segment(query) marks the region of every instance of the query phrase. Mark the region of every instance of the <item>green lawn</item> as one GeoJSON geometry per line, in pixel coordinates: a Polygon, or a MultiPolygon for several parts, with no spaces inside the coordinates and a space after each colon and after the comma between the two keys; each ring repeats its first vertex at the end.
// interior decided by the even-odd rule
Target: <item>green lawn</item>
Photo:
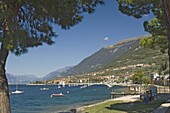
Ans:
{"type": "Polygon", "coordinates": [[[149,104],[144,104],[144,103],[140,101],[132,102],[115,101],[112,101],[108,102],[98,105],[92,107],[88,107],[84,109],[83,113],[150,113],[155,109],[161,105],[164,101],[163,99],[159,99],[159,100],[154,101],[147,103],[149,104]]]}

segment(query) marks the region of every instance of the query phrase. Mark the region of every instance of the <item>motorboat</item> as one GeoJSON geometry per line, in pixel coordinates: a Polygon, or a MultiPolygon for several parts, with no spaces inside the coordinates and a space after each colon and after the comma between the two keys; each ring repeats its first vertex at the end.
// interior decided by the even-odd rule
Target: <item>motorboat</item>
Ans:
{"type": "Polygon", "coordinates": [[[50,95],[52,96],[50,97],[57,97],[64,96],[64,94],[62,93],[54,93],[50,95]]]}

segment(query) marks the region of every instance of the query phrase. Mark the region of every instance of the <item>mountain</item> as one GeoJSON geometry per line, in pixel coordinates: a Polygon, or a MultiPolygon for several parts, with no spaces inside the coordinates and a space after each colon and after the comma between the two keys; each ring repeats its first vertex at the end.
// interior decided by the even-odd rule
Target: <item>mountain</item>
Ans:
{"type": "Polygon", "coordinates": [[[27,83],[41,79],[39,78],[38,78],[34,75],[17,75],[20,82],[23,83],[27,83]]]}
{"type": "MultiPolygon", "coordinates": [[[[149,37],[147,36],[142,36],[140,37],[132,38],[125,40],[122,41],[116,44],[104,47],[90,56],[81,61],[79,64],[69,69],[64,73],[61,74],[65,76],[71,75],[75,75],[84,73],[89,72],[105,69],[112,67],[116,67],[132,65],[136,65],[141,63],[146,64],[150,64],[154,63],[158,65],[168,56],[166,55],[162,55],[158,49],[157,50],[153,50],[148,48],[142,48],[139,43],[140,39],[144,37],[149,37]]],[[[155,66],[154,67],[155,69],[155,66]]]]}
{"type": "Polygon", "coordinates": [[[42,78],[40,79],[43,80],[49,80],[56,79],[58,76],[59,78],[61,74],[67,72],[67,70],[71,69],[73,66],[69,66],[61,69],[59,69],[50,73],[42,78]]]}
{"type": "Polygon", "coordinates": [[[15,75],[7,73],[6,76],[7,74],[7,79],[9,84],[15,84],[17,81],[17,76],[18,78],[18,83],[20,84],[24,84],[34,81],[39,80],[39,78],[38,78],[34,75],[15,75]]]}
{"type": "Polygon", "coordinates": [[[116,59],[111,61],[107,64],[101,69],[99,70],[102,71],[107,70],[107,74],[108,73],[111,75],[121,75],[131,73],[133,73],[140,69],[141,70],[146,74],[155,73],[155,72],[159,72],[161,66],[164,66],[167,62],[168,58],[168,54],[166,53],[161,53],[159,49],[156,49],[144,48],[139,45],[139,41],[141,40],[138,40],[138,43],[134,43],[134,45],[133,46],[129,48],[129,50],[122,55],[116,59]]]}
{"type": "Polygon", "coordinates": [[[17,79],[15,78],[17,77],[11,74],[7,73],[6,72],[7,79],[9,84],[13,83],[17,83],[16,82],[17,79]]]}

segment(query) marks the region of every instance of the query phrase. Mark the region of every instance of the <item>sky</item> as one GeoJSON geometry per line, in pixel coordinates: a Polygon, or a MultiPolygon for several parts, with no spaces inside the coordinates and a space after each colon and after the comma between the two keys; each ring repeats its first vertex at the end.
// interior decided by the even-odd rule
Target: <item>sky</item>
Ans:
{"type": "Polygon", "coordinates": [[[137,19],[133,18],[121,13],[118,9],[117,3],[113,0],[106,0],[106,5],[98,6],[93,14],[83,14],[84,18],[82,22],[74,26],[68,30],[62,30],[59,26],[54,26],[54,30],[58,36],[54,39],[56,43],[51,46],[46,45],[34,48],[29,49],[29,52],[20,56],[16,56],[11,52],[7,60],[6,71],[8,73],[16,75],[36,75],[37,77],[41,77],[45,76],[51,72],[68,66],[73,66],[78,64],[84,59],[89,56],[93,54],[105,46],[111,45],[116,43],[125,39],[131,38],[149,34],[143,30],[143,22],[151,18],[152,16],[146,15],[141,19],[137,19]]]}

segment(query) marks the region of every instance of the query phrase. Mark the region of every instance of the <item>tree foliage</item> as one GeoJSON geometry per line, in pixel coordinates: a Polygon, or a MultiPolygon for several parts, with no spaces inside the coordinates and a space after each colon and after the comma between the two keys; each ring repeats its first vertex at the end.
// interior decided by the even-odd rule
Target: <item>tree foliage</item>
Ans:
{"type": "Polygon", "coordinates": [[[36,47],[42,45],[45,43],[49,45],[50,45],[54,43],[53,37],[57,37],[52,26],[54,24],[60,25],[62,29],[68,29],[73,26],[82,21],[83,17],[82,13],[85,12],[89,13],[93,13],[97,4],[103,4],[103,0],[42,0],[1,0],[0,3],[0,41],[3,45],[3,47],[17,55],[19,55],[23,53],[26,53],[29,47],[36,47]]]}
{"type": "Polygon", "coordinates": [[[127,14],[128,16],[132,16],[136,18],[142,18],[142,17],[147,15],[151,13],[151,11],[154,16],[154,18],[153,19],[149,21],[145,21],[143,24],[145,29],[145,31],[149,32],[152,36],[148,38],[146,38],[141,40],[141,45],[145,47],[153,48],[154,49],[155,47],[159,47],[161,52],[163,52],[163,53],[167,50],[168,46],[168,42],[166,38],[167,34],[167,28],[168,30],[166,23],[166,19],[164,18],[163,7],[162,0],[117,0],[119,5],[119,9],[123,14],[127,14]]]}
{"type": "Polygon", "coordinates": [[[160,52],[165,53],[166,53],[166,52],[168,48],[168,42],[166,37],[165,36],[157,35],[159,36],[151,37],[153,36],[142,38],[140,41],[140,45],[143,47],[154,49],[160,49],[160,52]]]}
{"type": "MultiPolygon", "coordinates": [[[[166,53],[167,52],[169,56],[169,63],[167,67],[167,68],[169,68],[164,71],[164,75],[165,74],[169,73],[170,76],[170,37],[170,4],[169,0],[117,0],[119,5],[119,9],[123,14],[127,14],[128,16],[132,16],[136,18],[142,18],[142,17],[151,13],[155,16],[154,17],[153,19],[149,21],[145,21],[143,25],[144,25],[145,31],[149,32],[152,35],[148,38],[145,38],[140,41],[141,45],[144,47],[148,47],[153,49],[158,48],[160,48],[160,50],[162,53],[166,53]]],[[[159,71],[163,70],[161,69],[161,67],[159,71]]]]}
{"type": "Polygon", "coordinates": [[[91,13],[95,12],[95,7],[99,4],[103,4],[103,0],[0,0],[0,87],[1,102],[0,105],[4,107],[0,107],[0,112],[3,113],[10,113],[10,103],[8,86],[5,67],[7,58],[10,52],[14,53],[16,55],[20,55],[27,52],[30,47],[32,48],[46,44],[50,45],[54,43],[54,41],[53,37],[57,36],[55,32],[54,31],[53,25],[56,24],[62,28],[63,29],[68,29],[82,21],[84,12],[91,13]]]}
{"type": "Polygon", "coordinates": [[[142,71],[141,70],[137,70],[137,72],[133,75],[131,79],[133,83],[138,84],[147,84],[151,83],[151,80],[149,76],[144,75],[142,71]]]}
{"type": "Polygon", "coordinates": [[[165,62],[164,60],[159,67],[158,73],[160,74],[158,75],[164,75],[168,74],[169,70],[169,69],[168,65],[169,66],[166,58],[165,62]]]}

